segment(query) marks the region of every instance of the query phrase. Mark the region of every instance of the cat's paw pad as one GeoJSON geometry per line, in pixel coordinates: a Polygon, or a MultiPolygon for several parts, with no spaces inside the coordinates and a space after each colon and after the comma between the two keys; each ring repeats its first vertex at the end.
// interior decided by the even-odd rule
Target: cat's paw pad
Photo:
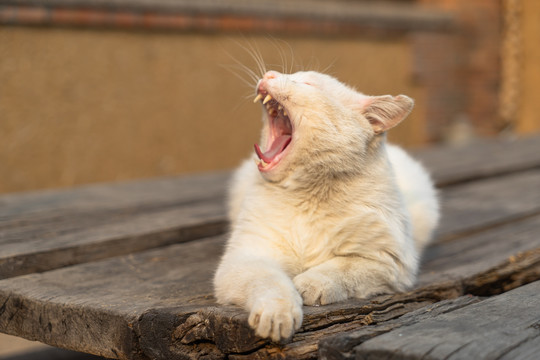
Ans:
{"type": "Polygon", "coordinates": [[[248,321],[250,326],[254,329],[257,335],[266,338],[270,337],[272,340],[277,342],[283,339],[287,339],[291,338],[295,331],[299,329],[302,323],[301,299],[289,299],[277,298],[261,298],[257,300],[251,310],[248,321]]]}
{"type": "Polygon", "coordinates": [[[331,278],[320,272],[312,270],[309,270],[296,276],[293,280],[295,286],[302,297],[304,304],[313,306],[329,304],[344,300],[348,298],[347,293],[343,286],[331,278]]]}

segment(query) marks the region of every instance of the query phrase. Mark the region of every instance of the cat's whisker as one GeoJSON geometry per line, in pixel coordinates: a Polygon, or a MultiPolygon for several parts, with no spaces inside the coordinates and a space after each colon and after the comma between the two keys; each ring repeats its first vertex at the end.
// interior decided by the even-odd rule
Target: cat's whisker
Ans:
{"type": "Polygon", "coordinates": [[[295,63],[294,52],[291,46],[287,41],[280,39],[273,39],[274,40],[272,43],[278,52],[281,60],[281,65],[282,73],[289,73],[289,74],[293,73],[294,65],[295,63]],[[287,52],[284,48],[286,46],[290,55],[291,60],[289,64],[287,52]]]}
{"type": "Polygon", "coordinates": [[[257,83],[258,79],[257,79],[247,71],[248,69],[239,66],[231,65],[220,65],[227,70],[245,84],[251,88],[257,83]],[[242,70],[243,73],[247,75],[251,78],[251,82],[239,73],[239,70],[242,70]]]}
{"type": "Polygon", "coordinates": [[[290,67],[288,71],[291,75],[294,71],[294,69],[295,59],[294,52],[292,47],[288,42],[284,41],[283,41],[287,46],[289,49],[289,50],[291,57],[290,67]]]}
{"type": "Polygon", "coordinates": [[[238,68],[248,74],[255,83],[258,82],[259,78],[259,77],[252,69],[245,65],[239,62],[238,61],[237,66],[238,68]]]}
{"type": "Polygon", "coordinates": [[[252,44],[250,41],[246,40],[247,45],[242,45],[239,41],[233,40],[238,47],[239,47],[247,53],[255,63],[256,67],[259,72],[259,75],[253,70],[243,64],[233,56],[227,53],[237,64],[245,69],[250,75],[256,84],[262,76],[266,73],[266,69],[264,61],[260,51],[257,46],[252,44]]]}
{"type": "Polygon", "coordinates": [[[251,69],[247,66],[242,63],[235,57],[227,51],[224,52],[235,62],[235,64],[221,65],[225,69],[232,73],[244,83],[250,87],[256,85],[259,80],[259,76],[251,69]],[[246,75],[251,79],[251,82],[246,79],[240,75],[242,73],[246,75]]]}
{"type": "Polygon", "coordinates": [[[242,46],[245,51],[250,55],[255,62],[260,72],[260,77],[261,77],[267,72],[266,69],[264,60],[258,47],[257,46],[250,43],[248,43],[248,48],[242,46]]]}
{"type": "Polygon", "coordinates": [[[284,51],[282,47],[277,43],[277,39],[273,44],[278,51],[281,61],[281,65],[282,73],[286,73],[288,68],[287,63],[287,59],[284,53],[284,51]]]}
{"type": "Polygon", "coordinates": [[[315,71],[318,71],[320,67],[320,62],[313,56],[311,56],[307,65],[308,68],[315,71]],[[315,65],[315,61],[317,62],[315,65]]]}
{"type": "Polygon", "coordinates": [[[334,66],[337,61],[337,60],[335,57],[330,64],[324,68],[321,72],[324,73],[328,73],[332,74],[329,71],[330,69],[334,67],[334,66]]]}

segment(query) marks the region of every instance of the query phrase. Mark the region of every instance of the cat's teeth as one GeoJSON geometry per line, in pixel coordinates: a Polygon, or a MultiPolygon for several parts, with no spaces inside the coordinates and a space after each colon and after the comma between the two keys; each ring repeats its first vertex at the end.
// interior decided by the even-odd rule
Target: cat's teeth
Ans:
{"type": "Polygon", "coordinates": [[[270,95],[268,95],[264,98],[263,103],[264,104],[265,104],[269,102],[272,98],[270,95]]]}
{"type": "Polygon", "coordinates": [[[263,94],[258,94],[254,100],[253,99],[253,103],[255,103],[261,100],[263,96],[261,95],[263,94]]]}
{"type": "Polygon", "coordinates": [[[281,111],[283,108],[284,107],[280,104],[278,104],[278,111],[281,111]]]}
{"type": "Polygon", "coordinates": [[[256,165],[259,166],[265,167],[269,164],[264,161],[265,160],[255,158],[254,160],[256,165]]]}
{"type": "Polygon", "coordinates": [[[284,110],[283,113],[284,116],[288,116],[287,112],[284,110]]]}

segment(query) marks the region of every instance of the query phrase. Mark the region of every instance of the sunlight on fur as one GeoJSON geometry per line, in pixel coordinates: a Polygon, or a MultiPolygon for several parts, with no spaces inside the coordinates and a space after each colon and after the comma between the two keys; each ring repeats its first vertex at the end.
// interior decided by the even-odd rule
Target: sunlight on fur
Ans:
{"type": "Polygon", "coordinates": [[[364,298],[378,294],[404,291],[414,286],[422,250],[430,240],[439,218],[439,208],[435,190],[430,177],[423,167],[400,148],[386,143],[386,132],[404,120],[413,108],[413,100],[404,95],[367,96],[321,72],[309,71],[295,72],[294,58],[279,43],[275,46],[282,60],[281,72],[269,70],[256,46],[251,44],[246,47],[256,65],[254,71],[238,61],[228,68],[253,88],[250,95],[262,110],[262,133],[252,157],[243,163],[233,176],[229,196],[230,238],[214,278],[215,293],[219,303],[239,305],[249,311],[249,324],[259,336],[277,341],[290,339],[302,324],[302,305],[314,306],[330,304],[352,298],[364,298]]]}

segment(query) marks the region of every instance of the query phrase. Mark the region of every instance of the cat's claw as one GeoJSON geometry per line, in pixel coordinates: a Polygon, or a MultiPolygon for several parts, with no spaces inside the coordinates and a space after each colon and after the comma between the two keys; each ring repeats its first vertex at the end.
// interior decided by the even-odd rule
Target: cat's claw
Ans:
{"type": "Polygon", "coordinates": [[[295,331],[299,329],[302,323],[302,316],[301,301],[297,299],[271,298],[260,298],[254,305],[251,310],[248,321],[250,326],[255,329],[256,335],[265,338],[270,338],[276,342],[291,338],[295,331]]]}

